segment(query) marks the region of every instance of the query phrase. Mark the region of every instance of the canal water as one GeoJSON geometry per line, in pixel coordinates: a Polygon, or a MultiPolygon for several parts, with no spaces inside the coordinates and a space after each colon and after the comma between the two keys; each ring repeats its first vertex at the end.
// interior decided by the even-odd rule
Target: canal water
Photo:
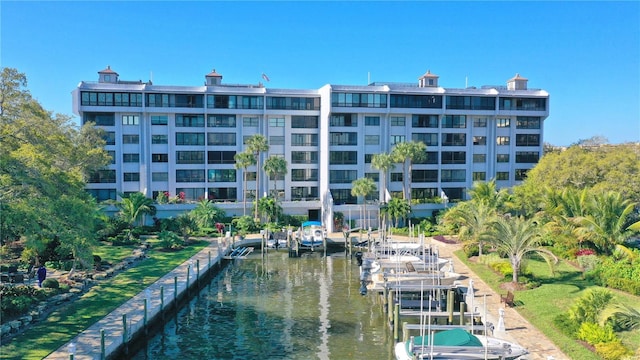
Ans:
{"type": "Polygon", "coordinates": [[[258,251],[245,259],[232,260],[187,304],[155,334],[151,335],[138,353],[133,355],[133,359],[365,359],[393,359],[392,330],[388,327],[379,299],[370,294],[362,296],[359,291],[359,271],[356,259],[347,259],[343,252],[323,256],[322,252],[310,253],[298,258],[289,258],[287,251],[271,251],[263,258],[258,251]]]}

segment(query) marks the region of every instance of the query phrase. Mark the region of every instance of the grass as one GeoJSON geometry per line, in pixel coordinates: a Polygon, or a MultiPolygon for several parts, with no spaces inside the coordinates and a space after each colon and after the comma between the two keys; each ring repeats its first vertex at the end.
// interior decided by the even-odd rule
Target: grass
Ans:
{"type": "Polygon", "coordinates": [[[147,257],[136,266],[100,283],[82,296],[68,305],[53,312],[43,321],[33,326],[25,332],[16,337],[9,343],[0,347],[0,359],[42,359],[63,345],[85,329],[101,319],[129,299],[191,257],[208,245],[208,241],[194,241],[186,248],[178,252],[167,252],[157,251],[155,246],[147,253],[147,257]]]}
{"type": "MultiPolygon", "coordinates": [[[[587,349],[575,340],[558,330],[552,320],[558,315],[566,311],[573,303],[588,288],[595,287],[595,285],[583,279],[581,271],[565,262],[560,262],[555,270],[555,276],[550,273],[548,265],[544,261],[528,260],[527,267],[528,277],[540,282],[540,286],[533,289],[516,292],[516,310],[534,326],[542,332],[558,346],[560,350],[572,358],[577,359],[600,359],[600,357],[587,349]]],[[[466,257],[462,251],[456,251],[456,256],[493,289],[499,293],[503,293],[499,286],[505,280],[485,265],[471,262],[466,257]]],[[[630,332],[616,333],[626,345],[635,350],[634,345],[640,344],[640,330],[630,332]]],[[[623,292],[612,290],[616,295],[616,301],[635,306],[640,302],[640,298],[623,292]]]]}

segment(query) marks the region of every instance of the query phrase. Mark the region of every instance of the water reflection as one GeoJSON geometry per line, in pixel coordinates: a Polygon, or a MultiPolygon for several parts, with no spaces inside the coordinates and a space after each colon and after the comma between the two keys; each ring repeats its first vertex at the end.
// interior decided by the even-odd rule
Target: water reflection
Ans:
{"type": "Polygon", "coordinates": [[[149,340],[145,348],[135,355],[133,359],[174,359],[178,358],[225,359],[392,359],[393,342],[380,305],[372,295],[361,296],[359,290],[357,261],[346,259],[343,253],[325,257],[318,253],[298,258],[288,258],[287,252],[269,252],[264,259],[258,253],[245,260],[236,260],[225,268],[183,309],[149,340]]]}

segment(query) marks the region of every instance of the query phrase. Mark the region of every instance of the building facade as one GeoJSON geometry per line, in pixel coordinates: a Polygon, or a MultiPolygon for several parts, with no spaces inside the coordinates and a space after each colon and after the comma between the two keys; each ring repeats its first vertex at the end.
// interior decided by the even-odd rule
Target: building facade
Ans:
{"type": "Polygon", "coordinates": [[[90,177],[87,189],[100,201],[117,198],[121,193],[140,192],[155,198],[159,193],[182,194],[187,203],[209,198],[231,215],[243,215],[244,178],[243,169],[236,168],[234,155],[246,149],[245,140],[256,134],[265,135],[270,149],[261,156],[261,165],[268,156],[281,156],[287,161],[288,172],[284,178],[274,179],[256,173],[256,166],[247,167],[247,203],[251,203],[256,195],[276,194],[287,214],[307,215],[330,224],[336,210],[353,219],[377,218],[377,206],[367,206],[369,214],[362,213],[361,200],[351,195],[351,182],[367,176],[376,182],[379,192],[366,201],[372,205],[387,198],[386,194],[402,197],[403,184],[410,187],[415,216],[429,216],[433,210],[442,208],[443,195],[450,201],[465,199],[466,191],[474,182],[495,179],[498,187],[508,187],[519,183],[542,155],[544,121],[549,115],[549,95],[545,90],[527,88],[527,79],[518,75],[508,80],[506,86],[488,86],[452,89],[439,86],[439,77],[428,72],[420,77],[417,83],[374,83],[364,86],[326,85],[318,89],[271,89],[262,84],[252,85],[226,84],[215,70],[206,75],[204,86],[165,86],[139,81],[122,81],[116,72],[109,67],[98,72],[98,82],[81,82],[73,92],[73,108],[83,123],[92,122],[106,131],[106,149],[113,158],[111,165],[90,177]],[[414,140],[423,142],[427,147],[425,160],[414,164],[409,178],[399,163],[388,173],[386,181],[381,181],[381,172],[370,165],[373,155],[391,151],[396,143],[414,140]],[[256,187],[256,175],[260,181],[256,187]]]}

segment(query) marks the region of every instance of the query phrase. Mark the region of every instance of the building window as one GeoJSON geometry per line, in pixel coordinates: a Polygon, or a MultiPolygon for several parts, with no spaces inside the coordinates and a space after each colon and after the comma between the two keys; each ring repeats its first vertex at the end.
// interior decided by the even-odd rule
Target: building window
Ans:
{"type": "Polygon", "coordinates": [[[269,118],[269,127],[284,127],[285,123],[285,122],[284,118],[269,118]]]}
{"type": "Polygon", "coordinates": [[[466,180],[466,170],[462,169],[442,169],[441,172],[441,182],[465,182],[466,180]]]}
{"type": "Polygon", "coordinates": [[[473,145],[486,145],[486,136],[473,136],[473,145]]]}
{"type": "Polygon", "coordinates": [[[402,182],[403,180],[403,173],[399,172],[401,173],[396,172],[392,172],[390,175],[390,180],[393,182],[402,182]]]}
{"type": "Polygon", "coordinates": [[[138,163],[139,161],[139,154],[133,153],[126,153],[124,154],[123,155],[123,163],[138,163]]]}
{"type": "Polygon", "coordinates": [[[486,181],[486,173],[484,172],[473,172],[472,174],[473,178],[473,181],[486,181]]]}
{"type": "Polygon", "coordinates": [[[259,123],[259,118],[257,117],[243,117],[243,127],[258,127],[259,123]]]}
{"type": "Polygon", "coordinates": [[[441,164],[465,164],[466,162],[466,152],[462,151],[443,151],[441,154],[441,164]]]}
{"type": "Polygon", "coordinates": [[[541,120],[540,117],[528,117],[518,116],[516,119],[516,128],[519,129],[540,129],[541,124],[541,120]]]}
{"type": "Polygon", "coordinates": [[[332,165],[353,165],[357,164],[357,151],[331,151],[329,155],[330,155],[329,163],[332,165]]]}
{"type": "Polygon", "coordinates": [[[474,118],[473,121],[473,127],[478,128],[483,128],[487,127],[487,118],[474,118]]]}
{"type": "Polygon", "coordinates": [[[442,136],[442,146],[466,146],[466,134],[464,133],[443,133],[442,136]]]}
{"type": "Polygon", "coordinates": [[[357,179],[357,170],[330,170],[329,175],[329,183],[333,184],[342,183],[350,183],[357,179]]]}
{"type": "Polygon", "coordinates": [[[236,169],[208,169],[208,182],[236,182],[236,169]]]}
{"type": "Polygon", "coordinates": [[[466,116],[464,115],[445,115],[442,120],[442,128],[466,128],[466,116]]]}
{"type": "Polygon", "coordinates": [[[291,160],[293,164],[318,164],[318,152],[314,151],[291,151],[291,160]]]}
{"type": "Polygon", "coordinates": [[[175,134],[176,136],[176,145],[204,145],[204,133],[185,133],[179,132],[175,134]]]}
{"type": "Polygon", "coordinates": [[[209,188],[208,193],[208,199],[212,201],[235,201],[237,198],[237,189],[234,187],[230,188],[209,188]]]}
{"type": "Polygon", "coordinates": [[[83,124],[90,122],[94,123],[98,126],[115,126],[115,117],[114,113],[89,113],[83,113],[83,124]]]}
{"type": "Polygon", "coordinates": [[[486,154],[474,154],[473,157],[473,163],[486,163],[486,154]]]}
{"type": "Polygon", "coordinates": [[[393,145],[400,143],[405,142],[405,136],[403,135],[391,135],[390,140],[390,144],[393,145]]]}
{"type": "Polygon", "coordinates": [[[236,133],[207,133],[207,145],[233,146],[237,145],[236,144],[236,133]]]}
{"type": "Polygon", "coordinates": [[[515,180],[517,181],[521,181],[525,180],[526,177],[529,170],[530,169],[516,169],[515,172],[515,180]]]}
{"type": "Polygon", "coordinates": [[[183,193],[184,195],[184,199],[187,201],[198,201],[204,199],[205,195],[205,189],[203,188],[176,188],[176,193],[178,194],[183,193]]]}
{"type": "Polygon", "coordinates": [[[270,136],[269,139],[269,145],[284,145],[284,136],[270,136]]]}
{"type": "Polygon", "coordinates": [[[140,174],[137,172],[124,172],[123,174],[123,178],[124,182],[136,182],[140,180],[140,174]]]}
{"type": "Polygon", "coordinates": [[[150,121],[151,119],[151,125],[168,125],[168,116],[166,115],[152,115],[150,121]]]}
{"type": "Polygon", "coordinates": [[[116,197],[117,193],[115,189],[87,189],[86,191],[95,198],[96,198],[96,201],[100,202],[108,200],[116,200],[116,197]]]}
{"type": "Polygon", "coordinates": [[[152,162],[165,163],[169,162],[168,161],[168,154],[152,154],[152,162]]]}
{"type": "Polygon", "coordinates": [[[515,162],[518,163],[537,163],[539,159],[539,152],[530,151],[527,151],[523,152],[516,152],[515,158],[516,156],[515,162]]]}
{"type": "Polygon", "coordinates": [[[417,142],[421,142],[428,146],[437,146],[438,144],[438,134],[436,133],[412,133],[412,140],[417,142]]]}
{"type": "Polygon", "coordinates": [[[357,145],[357,138],[358,132],[330,132],[330,145],[334,146],[339,145],[349,145],[353,146],[357,145]]]}
{"type": "Polygon", "coordinates": [[[236,116],[232,114],[230,115],[216,114],[218,115],[208,115],[207,124],[208,127],[225,127],[227,128],[232,127],[232,128],[236,127],[236,116]]]}
{"type": "Polygon", "coordinates": [[[115,137],[115,132],[104,132],[104,134],[103,138],[105,141],[106,145],[114,145],[116,144],[115,137]]]}
{"type": "Polygon", "coordinates": [[[259,110],[263,109],[263,96],[252,96],[230,95],[207,95],[207,108],[230,109],[250,109],[259,110]]]}
{"type": "Polygon", "coordinates": [[[292,116],[291,121],[291,128],[306,128],[317,129],[318,127],[319,122],[318,120],[318,116],[292,116]]]}
{"type": "Polygon", "coordinates": [[[412,95],[390,94],[390,108],[442,108],[442,95],[412,95]]]}
{"type": "Polygon", "coordinates": [[[139,144],[139,135],[123,135],[123,144],[139,144]]]}
{"type": "Polygon", "coordinates": [[[110,93],[87,92],[83,91],[81,94],[81,106],[113,106],[136,107],[142,106],[142,93],[110,93]]]}
{"type": "Polygon", "coordinates": [[[291,172],[291,181],[318,181],[318,170],[316,169],[292,169],[291,172]]]}
{"type": "Polygon", "coordinates": [[[508,154],[497,154],[496,157],[496,161],[499,163],[508,163],[510,158],[510,155],[508,154]]]}
{"type": "Polygon", "coordinates": [[[365,145],[379,145],[380,143],[380,139],[379,135],[365,135],[365,145]]]}
{"type": "Polygon", "coordinates": [[[437,182],[438,180],[438,170],[413,170],[411,174],[412,178],[412,183],[414,182],[418,183],[431,182],[437,182]]]}
{"type": "Polygon", "coordinates": [[[406,121],[405,117],[393,116],[391,116],[390,119],[390,125],[393,126],[405,126],[406,122],[406,121]]]}
{"type": "Polygon", "coordinates": [[[204,151],[176,151],[176,164],[204,164],[204,151]]]}
{"type": "Polygon", "coordinates": [[[116,183],[116,171],[114,170],[110,170],[106,169],[104,170],[99,170],[92,173],[88,180],[88,183],[116,183]]]}
{"type": "Polygon", "coordinates": [[[204,121],[204,115],[189,115],[177,114],[175,121],[176,127],[204,127],[205,122],[204,121]]]}
{"type": "Polygon", "coordinates": [[[205,182],[205,171],[202,169],[180,169],[176,171],[176,182],[205,182]]]}
{"type": "Polygon", "coordinates": [[[235,159],[236,151],[208,151],[207,156],[207,164],[234,164],[236,163],[235,159]]]}
{"type": "Polygon", "coordinates": [[[287,97],[272,97],[268,96],[266,99],[266,109],[293,110],[319,110],[320,106],[320,98],[287,97]]]}
{"type": "Polygon", "coordinates": [[[540,135],[538,134],[516,134],[516,146],[539,146],[540,144],[540,135]]]}
{"type": "Polygon", "coordinates": [[[330,126],[335,127],[357,127],[357,114],[331,114],[330,119],[330,126]]]}
{"type": "Polygon", "coordinates": [[[379,178],[380,174],[377,172],[373,172],[375,173],[365,173],[365,178],[368,178],[375,182],[379,182],[379,178]]]}
{"type": "Polygon", "coordinates": [[[112,150],[108,150],[107,153],[111,158],[110,162],[111,164],[115,164],[116,162],[116,152],[112,150]]]}
{"type": "Polygon", "coordinates": [[[293,133],[292,135],[291,133],[291,146],[317,146],[318,144],[318,135],[316,134],[297,134],[293,133]]]}
{"type": "Polygon", "coordinates": [[[512,110],[535,111],[546,111],[546,98],[520,98],[500,97],[499,100],[499,110],[512,110]]]}
{"type": "Polygon", "coordinates": [[[496,126],[499,128],[509,128],[510,126],[510,118],[498,118],[496,121],[496,126]]]}
{"type": "Polygon", "coordinates": [[[509,180],[509,172],[497,172],[496,175],[496,180],[509,180]]]}
{"type": "Polygon", "coordinates": [[[497,136],[496,139],[496,145],[509,145],[510,143],[510,137],[508,136],[497,136]]]}
{"type": "Polygon", "coordinates": [[[152,135],[152,144],[168,144],[168,136],[166,135],[152,135]]]}
{"type": "Polygon", "coordinates": [[[352,195],[351,194],[351,189],[330,189],[334,202],[335,205],[350,204],[356,204],[357,202],[357,197],[352,195]]]}
{"type": "Polygon", "coordinates": [[[164,182],[168,181],[168,172],[152,172],[152,182],[164,182]]]}
{"type": "Polygon", "coordinates": [[[343,93],[335,92],[331,94],[331,106],[338,107],[354,107],[377,108],[387,108],[387,94],[355,93],[343,93]]]}
{"type": "Polygon", "coordinates": [[[373,154],[365,154],[364,157],[364,163],[366,164],[370,164],[372,160],[372,157],[375,155],[373,154]]]}
{"type": "Polygon", "coordinates": [[[439,193],[437,188],[412,188],[411,191],[411,198],[414,199],[430,199],[435,197],[439,197],[439,193]]]}
{"type": "Polygon", "coordinates": [[[296,200],[317,199],[319,196],[318,187],[292,187],[291,190],[291,196],[292,200],[296,200]]]}
{"type": "Polygon", "coordinates": [[[421,161],[415,161],[414,164],[438,164],[439,157],[439,153],[435,151],[427,151],[426,150],[425,155],[421,161]]]}
{"type": "Polygon", "coordinates": [[[438,128],[438,116],[436,115],[413,115],[412,118],[412,127],[417,128],[438,128]]]}
{"type": "Polygon", "coordinates": [[[365,126],[379,126],[380,124],[380,117],[378,116],[365,116],[365,126]]]}
{"type": "Polygon", "coordinates": [[[139,125],[139,116],[137,115],[122,115],[122,125],[139,125]]]}

